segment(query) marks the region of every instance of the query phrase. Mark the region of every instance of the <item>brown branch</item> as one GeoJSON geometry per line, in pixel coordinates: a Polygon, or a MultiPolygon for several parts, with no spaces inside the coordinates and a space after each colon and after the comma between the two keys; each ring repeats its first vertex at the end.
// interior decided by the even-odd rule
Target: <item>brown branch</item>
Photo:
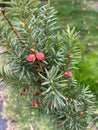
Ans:
{"type": "Polygon", "coordinates": [[[20,41],[23,46],[24,44],[24,43],[21,39],[21,38],[16,29],[15,29],[13,25],[9,19],[6,15],[5,13],[5,9],[3,7],[1,11],[4,17],[9,24],[15,34],[20,41]]]}

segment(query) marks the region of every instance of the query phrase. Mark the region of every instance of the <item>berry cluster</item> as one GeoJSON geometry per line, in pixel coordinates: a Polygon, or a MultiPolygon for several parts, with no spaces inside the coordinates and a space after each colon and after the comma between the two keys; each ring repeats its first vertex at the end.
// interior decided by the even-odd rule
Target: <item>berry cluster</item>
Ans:
{"type": "Polygon", "coordinates": [[[43,53],[41,52],[39,52],[35,54],[31,54],[27,55],[27,61],[32,62],[36,61],[35,60],[36,58],[39,62],[40,61],[44,60],[45,57],[43,53]]]}

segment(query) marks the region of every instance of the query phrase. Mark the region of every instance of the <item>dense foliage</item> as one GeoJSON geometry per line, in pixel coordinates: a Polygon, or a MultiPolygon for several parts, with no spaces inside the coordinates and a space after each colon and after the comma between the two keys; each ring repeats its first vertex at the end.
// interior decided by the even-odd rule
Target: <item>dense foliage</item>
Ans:
{"type": "Polygon", "coordinates": [[[80,86],[74,78],[74,72],[79,61],[80,55],[80,50],[78,47],[77,33],[75,33],[75,28],[72,29],[68,26],[66,30],[60,30],[57,26],[57,22],[56,13],[54,8],[50,6],[50,0],[47,4],[43,5],[37,0],[24,0],[26,1],[18,0],[12,0],[11,5],[13,7],[5,8],[7,9],[2,8],[0,17],[4,24],[2,24],[0,35],[0,44],[5,50],[1,53],[5,60],[7,59],[4,64],[0,73],[1,80],[4,84],[5,89],[8,93],[8,101],[10,113],[14,112],[15,120],[19,123],[18,130],[27,130],[31,128],[31,126],[35,128],[35,130],[42,130],[41,123],[39,129],[38,123],[34,123],[38,117],[41,121],[41,115],[47,114],[50,119],[46,121],[53,120],[50,122],[54,123],[57,127],[49,129],[82,130],[87,129],[88,124],[91,119],[91,115],[93,114],[95,97],[89,90],[89,86],[85,87],[84,85],[80,86]],[[9,15],[13,15],[10,18],[9,15]]]}
{"type": "Polygon", "coordinates": [[[75,27],[77,32],[79,31],[78,39],[82,42],[81,43],[80,45],[82,50],[82,56],[81,61],[78,65],[79,70],[78,68],[75,78],[78,80],[79,83],[83,84],[83,82],[84,82],[90,86],[91,91],[93,91],[97,98],[98,96],[98,73],[97,75],[98,67],[98,46],[98,21],[98,16],[97,18],[98,12],[98,2],[95,1],[97,0],[92,0],[92,2],[87,0],[84,1],[84,0],[80,2],[80,0],[56,0],[55,4],[53,1],[52,3],[55,7],[58,13],[57,12],[58,18],[58,22],[62,27],[62,28],[66,27],[65,25],[69,24],[70,27],[75,27]],[[89,68],[88,66],[89,63],[89,68]],[[81,14],[81,18],[80,16],[81,14]]]}

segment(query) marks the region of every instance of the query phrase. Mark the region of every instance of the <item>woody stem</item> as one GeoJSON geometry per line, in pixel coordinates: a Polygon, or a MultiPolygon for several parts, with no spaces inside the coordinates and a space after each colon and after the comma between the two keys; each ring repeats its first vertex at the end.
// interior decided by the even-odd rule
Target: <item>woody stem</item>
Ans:
{"type": "Polygon", "coordinates": [[[23,46],[24,44],[24,43],[21,39],[21,38],[16,29],[15,29],[13,25],[9,19],[6,15],[5,13],[5,9],[3,7],[1,11],[4,17],[9,24],[15,34],[20,41],[23,46]]]}

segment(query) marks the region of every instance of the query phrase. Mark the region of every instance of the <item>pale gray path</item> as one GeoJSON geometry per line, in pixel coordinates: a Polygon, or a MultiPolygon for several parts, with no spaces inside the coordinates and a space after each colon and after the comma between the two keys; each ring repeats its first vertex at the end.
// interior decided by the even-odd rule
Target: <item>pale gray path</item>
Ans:
{"type": "MultiPolygon", "coordinates": [[[[6,120],[2,119],[1,113],[2,111],[2,101],[0,99],[0,130],[6,130],[7,127],[6,120]]],[[[0,94],[0,96],[1,96],[1,95],[0,94]]]]}

